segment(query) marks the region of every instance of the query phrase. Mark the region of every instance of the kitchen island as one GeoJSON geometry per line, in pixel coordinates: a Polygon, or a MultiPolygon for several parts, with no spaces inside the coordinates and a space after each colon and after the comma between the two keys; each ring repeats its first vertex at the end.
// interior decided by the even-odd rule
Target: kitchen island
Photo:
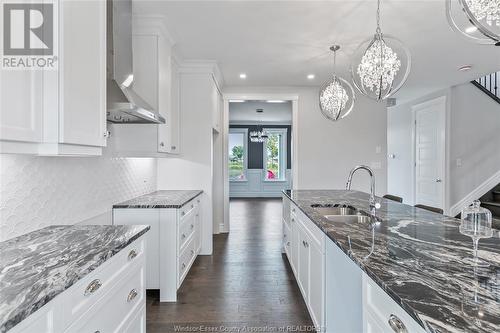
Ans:
{"type": "MultiPolygon", "coordinates": [[[[323,271],[327,299],[330,289],[341,288],[340,292],[334,290],[331,295],[345,294],[351,287],[354,293],[362,289],[357,296],[351,296],[365,303],[370,301],[360,280],[365,280],[379,288],[423,329],[428,332],[500,332],[500,239],[497,231],[491,239],[482,239],[479,244],[479,257],[489,262],[490,267],[474,268],[463,259],[472,256],[472,239],[459,233],[460,220],[387,200],[376,198],[382,205],[376,212],[378,223],[366,223],[335,221],[335,217],[326,217],[323,208],[341,205],[363,213],[369,212],[369,195],[361,192],[338,190],[292,190],[284,192],[284,220],[287,220],[287,205],[298,209],[295,218],[309,221],[325,235],[325,267],[323,271]],[[360,285],[356,283],[357,277],[338,278],[338,274],[348,271],[361,272],[367,278],[359,279],[360,285]],[[340,259],[329,256],[328,244],[342,255],[340,259]],[[351,267],[345,268],[344,257],[351,267]],[[330,283],[335,278],[335,287],[330,283]]],[[[335,317],[338,321],[342,319],[336,312],[335,300],[325,299],[323,312],[327,320],[323,320],[326,332],[335,332],[335,328],[329,326],[328,317],[335,317]]],[[[363,330],[369,330],[370,321],[365,318],[367,304],[359,304],[361,310],[347,309],[347,315],[358,312],[363,323],[363,330]]],[[[348,304],[357,305],[350,299],[344,299],[341,304],[345,308],[348,304]]],[[[291,231],[286,232],[290,238],[291,231]]],[[[306,240],[304,246],[309,247],[306,240]]]]}

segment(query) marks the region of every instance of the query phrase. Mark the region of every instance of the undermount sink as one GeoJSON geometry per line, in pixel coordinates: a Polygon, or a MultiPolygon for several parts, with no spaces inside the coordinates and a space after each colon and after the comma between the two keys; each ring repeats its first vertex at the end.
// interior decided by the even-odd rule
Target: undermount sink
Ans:
{"type": "Polygon", "coordinates": [[[372,217],[365,213],[351,206],[345,205],[336,204],[334,205],[312,205],[316,212],[322,215],[327,219],[333,222],[346,223],[364,223],[368,224],[372,222],[372,217]]]}

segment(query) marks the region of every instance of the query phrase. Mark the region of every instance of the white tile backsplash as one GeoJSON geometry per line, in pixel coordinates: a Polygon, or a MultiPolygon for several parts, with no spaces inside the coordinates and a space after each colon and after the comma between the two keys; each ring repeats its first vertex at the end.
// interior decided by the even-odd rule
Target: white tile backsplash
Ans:
{"type": "Polygon", "coordinates": [[[73,224],[88,220],[91,223],[111,223],[110,212],[113,204],[156,190],[157,178],[157,160],[152,158],[118,158],[105,156],[97,157],[43,157],[7,154],[0,154],[0,241],[8,239],[53,224],[73,224]]]}

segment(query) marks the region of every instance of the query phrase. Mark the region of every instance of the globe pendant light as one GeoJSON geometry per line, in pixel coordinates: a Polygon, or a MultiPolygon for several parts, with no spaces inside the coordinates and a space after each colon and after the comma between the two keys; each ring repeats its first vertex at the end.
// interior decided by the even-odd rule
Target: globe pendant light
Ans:
{"type": "Polygon", "coordinates": [[[411,57],[409,51],[400,40],[391,36],[383,34],[380,27],[380,0],[378,0],[377,5],[377,15],[376,13],[377,27],[374,37],[367,39],[360,44],[352,56],[351,70],[351,74],[355,87],[364,95],[378,101],[384,100],[390,97],[402,87],[408,77],[411,66],[411,57]]]}
{"type": "Polygon", "coordinates": [[[354,88],[344,79],[336,75],[336,52],[340,49],[340,45],[333,45],[330,49],[334,54],[334,69],[332,78],[321,87],[319,95],[319,103],[322,114],[329,120],[336,121],[345,117],[352,111],[355,100],[354,88]]]}
{"type": "Polygon", "coordinates": [[[480,44],[494,44],[500,47],[500,0],[446,0],[446,11],[448,20],[451,27],[461,35],[469,40],[473,41],[480,44]]]}

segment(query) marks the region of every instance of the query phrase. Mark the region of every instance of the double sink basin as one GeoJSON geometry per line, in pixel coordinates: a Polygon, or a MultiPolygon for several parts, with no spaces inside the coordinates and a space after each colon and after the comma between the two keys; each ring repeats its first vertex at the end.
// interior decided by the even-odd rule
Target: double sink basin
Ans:
{"type": "Polygon", "coordinates": [[[365,224],[370,225],[376,222],[376,219],[365,212],[348,205],[339,204],[327,205],[318,204],[314,204],[310,206],[318,213],[324,216],[328,220],[333,222],[355,224],[353,223],[365,224]]]}

